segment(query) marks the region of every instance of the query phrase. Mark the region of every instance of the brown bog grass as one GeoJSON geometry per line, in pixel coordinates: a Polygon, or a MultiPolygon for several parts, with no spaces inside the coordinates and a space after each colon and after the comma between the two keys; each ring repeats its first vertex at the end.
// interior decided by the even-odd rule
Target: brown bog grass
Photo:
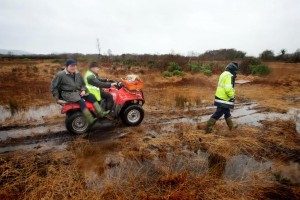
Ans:
{"type": "MultiPolygon", "coordinates": [[[[5,156],[1,156],[0,165],[0,199],[88,199],[221,199],[279,199],[283,198],[296,199],[300,197],[299,183],[286,181],[270,171],[261,171],[255,172],[245,179],[239,180],[225,179],[223,175],[227,159],[235,155],[246,155],[259,161],[271,160],[275,167],[277,163],[299,162],[300,147],[293,122],[277,121],[275,126],[271,126],[270,122],[265,122],[264,130],[244,126],[232,132],[217,127],[216,134],[207,135],[201,130],[195,130],[187,124],[175,125],[176,133],[170,133],[160,127],[156,129],[159,134],[155,137],[149,137],[146,132],[141,131],[139,127],[133,128],[129,134],[115,141],[95,142],[91,139],[78,138],[70,143],[67,151],[21,154],[16,152],[5,156]],[[197,156],[199,151],[209,154],[208,158],[197,156]]],[[[285,177],[290,177],[298,169],[288,168],[283,164],[278,164],[278,170],[284,171],[285,177]]],[[[152,127],[144,126],[145,130],[152,127]]]]}
{"type": "MultiPolygon", "coordinates": [[[[92,136],[85,138],[77,138],[68,143],[68,149],[58,152],[49,151],[17,152],[0,155],[0,199],[154,199],[289,199],[300,199],[300,192],[298,178],[300,147],[299,135],[296,133],[294,121],[279,121],[274,122],[264,121],[262,128],[257,127],[241,126],[238,130],[228,131],[224,122],[218,123],[215,128],[215,134],[208,135],[204,134],[204,124],[198,124],[197,129],[190,124],[180,123],[174,124],[173,131],[167,129],[165,124],[143,124],[138,127],[126,129],[129,133],[125,136],[116,140],[101,142],[94,141],[92,136]],[[269,161],[273,163],[274,169],[254,172],[245,179],[237,180],[228,179],[223,175],[227,160],[236,155],[245,155],[261,162],[269,161]],[[149,131],[155,132],[152,136],[149,131]]],[[[125,73],[138,73],[145,82],[146,114],[146,119],[156,118],[163,119],[183,115],[183,109],[189,106],[199,106],[210,105],[214,98],[215,88],[218,76],[207,77],[201,74],[187,74],[183,77],[163,78],[158,71],[136,67],[129,69],[101,69],[102,76],[117,79],[124,77],[125,73]],[[178,103],[176,107],[176,97],[181,97],[177,99],[178,103]]],[[[59,67],[56,63],[50,63],[31,61],[9,61],[1,63],[1,104],[8,104],[12,99],[17,101],[12,104],[15,108],[52,102],[49,87],[50,82],[59,67]],[[14,66],[21,66],[21,70],[16,69],[12,71],[14,66]],[[30,66],[38,66],[38,71],[30,66]],[[16,73],[18,78],[13,77],[16,73]]],[[[300,71],[294,69],[297,64],[287,66],[291,73],[281,75],[293,81],[289,85],[284,77],[281,81],[277,76],[276,70],[286,66],[276,63],[269,63],[274,70],[270,76],[275,78],[246,77],[240,76],[241,79],[252,79],[254,84],[237,85],[237,103],[255,101],[265,110],[285,112],[288,108],[299,107],[298,99],[285,98],[299,95],[298,77],[293,76],[300,71]]],[[[200,115],[208,111],[188,111],[184,114],[190,116],[200,115]]]]}

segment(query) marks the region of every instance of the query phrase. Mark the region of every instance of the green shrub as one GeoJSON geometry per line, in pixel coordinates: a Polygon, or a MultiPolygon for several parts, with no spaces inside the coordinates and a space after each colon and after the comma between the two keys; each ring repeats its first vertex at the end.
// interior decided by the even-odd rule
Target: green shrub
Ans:
{"type": "Polygon", "coordinates": [[[179,76],[183,76],[184,74],[184,72],[183,71],[175,70],[173,71],[173,75],[179,76]]]}
{"type": "Polygon", "coordinates": [[[212,75],[212,70],[211,70],[213,65],[215,64],[209,63],[211,64],[206,64],[202,65],[201,70],[205,75],[210,76],[212,75]]]}
{"type": "Polygon", "coordinates": [[[189,64],[189,68],[192,73],[197,73],[201,71],[201,64],[197,62],[196,62],[189,64]]]}
{"type": "Polygon", "coordinates": [[[260,65],[262,63],[260,59],[253,57],[247,57],[243,59],[239,66],[240,70],[240,73],[247,75],[251,74],[250,65],[260,65]]]}
{"type": "Polygon", "coordinates": [[[251,72],[252,75],[266,75],[270,73],[270,70],[268,66],[264,64],[261,64],[257,65],[250,65],[249,68],[251,72]]]}
{"type": "Polygon", "coordinates": [[[164,71],[162,74],[162,76],[166,77],[170,77],[174,75],[179,76],[183,76],[184,74],[183,70],[182,69],[178,64],[179,63],[174,62],[170,62],[168,67],[168,71],[164,71]]]}
{"type": "Polygon", "coordinates": [[[212,75],[212,71],[209,69],[206,68],[201,71],[205,74],[205,75],[210,76],[212,75]]]}
{"type": "Polygon", "coordinates": [[[196,62],[194,63],[189,64],[189,68],[192,73],[195,73],[200,72],[204,73],[204,74],[209,76],[212,75],[212,68],[216,66],[215,65],[214,63],[204,64],[201,65],[200,63],[196,62]]]}
{"type": "Polygon", "coordinates": [[[178,63],[174,62],[170,62],[169,64],[168,71],[170,72],[174,72],[175,70],[182,71],[183,71],[181,67],[180,67],[178,63]]]}
{"type": "Polygon", "coordinates": [[[168,71],[164,71],[162,74],[163,77],[169,77],[173,76],[173,73],[168,71]]]}

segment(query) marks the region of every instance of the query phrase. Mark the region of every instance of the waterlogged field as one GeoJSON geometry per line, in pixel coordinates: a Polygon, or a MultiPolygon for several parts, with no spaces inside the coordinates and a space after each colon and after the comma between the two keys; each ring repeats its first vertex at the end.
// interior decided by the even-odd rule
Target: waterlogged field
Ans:
{"type": "MultiPolygon", "coordinates": [[[[216,108],[212,106],[218,75],[206,76],[200,73],[196,74],[185,73],[183,77],[163,78],[160,71],[138,66],[127,68],[121,66],[114,69],[102,68],[101,76],[119,80],[129,74],[138,74],[145,82],[145,119],[139,127],[126,127],[119,123],[108,120],[101,124],[95,124],[90,134],[83,137],[73,136],[66,132],[64,125],[64,116],[60,114],[60,106],[55,104],[49,91],[49,84],[54,74],[62,68],[58,63],[44,60],[39,61],[21,60],[1,60],[0,65],[1,100],[0,135],[0,199],[85,199],[89,198],[94,199],[300,199],[300,121],[300,64],[267,63],[273,71],[267,77],[238,76],[237,93],[236,107],[232,114],[235,122],[239,124],[239,129],[229,132],[223,119],[218,121],[213,134],[206,135],[204,131],[205,123],[216,108]]],[[[78,70],[85,71],[87,63],[81,62],[78,70]]]]}

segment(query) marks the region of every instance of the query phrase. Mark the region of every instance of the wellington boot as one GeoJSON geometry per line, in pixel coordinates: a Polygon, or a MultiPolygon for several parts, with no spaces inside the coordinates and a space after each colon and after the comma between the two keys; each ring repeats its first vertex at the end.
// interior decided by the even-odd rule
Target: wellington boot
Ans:
{"type": "Polygon", "coordinates": [[[233,117],[228,117],[230,118],[225,118],[227,125],[229,128],[229,130],[232,130],[237,128],[238,126],[238,125],[233,123],[232,118],[233,117]]]}
{"type": "Polygon", "coordinates": [[[207,125],[205,131],[206,134],[212,133],[213,129],[212,129],[215,124],[217,120],[213,119],[215,118],[211,118],[207,121],[207,125]]]}
{"type": "Polygon", "coordinates": [[[109,111],[104,111],[104,109],[100,106],[98,102],[94,102],[96,103],[93,103],[94,107],[96,111],[96,112],[100,118],[101,118],[107,115],[110,111],[108,110],[109,111]]]}
{"type": "Polygon", "coordinates": [[[92,114],[88,109],[84,109],[82,112],[87,121],[89,125],[93,125],[91,124],[95,123],[96,119],[94,118],[92,114]]]}

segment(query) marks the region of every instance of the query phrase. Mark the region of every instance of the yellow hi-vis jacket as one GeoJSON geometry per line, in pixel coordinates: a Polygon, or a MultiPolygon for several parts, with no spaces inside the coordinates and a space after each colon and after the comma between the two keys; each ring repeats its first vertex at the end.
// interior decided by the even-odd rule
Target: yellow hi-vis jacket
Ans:
{"type": "Polygon", "coordinates": [[[229,71],[225,71],[220,75],[216,92],[215,97],[215,101],[214,105],[225,108],[233,108],[234,106],[234,102],[232,101],[230,101],[230,99],[234,99],[235,91],[233,84],[233,76],[229,71]]]}
{"type": "Polygon", "coordinates": [[[95,76],[96,79],[96,75],[92,72],[89,70],[88,70],[85,75],[84,80],[84,81],[86,85],[86,87],[89,93],[94,95],[98,102],[99,101],[101,100],[100,89],[101,88],[92,85],[88,83],[87,77],[88,78],[90,76],[95,76]]]}

